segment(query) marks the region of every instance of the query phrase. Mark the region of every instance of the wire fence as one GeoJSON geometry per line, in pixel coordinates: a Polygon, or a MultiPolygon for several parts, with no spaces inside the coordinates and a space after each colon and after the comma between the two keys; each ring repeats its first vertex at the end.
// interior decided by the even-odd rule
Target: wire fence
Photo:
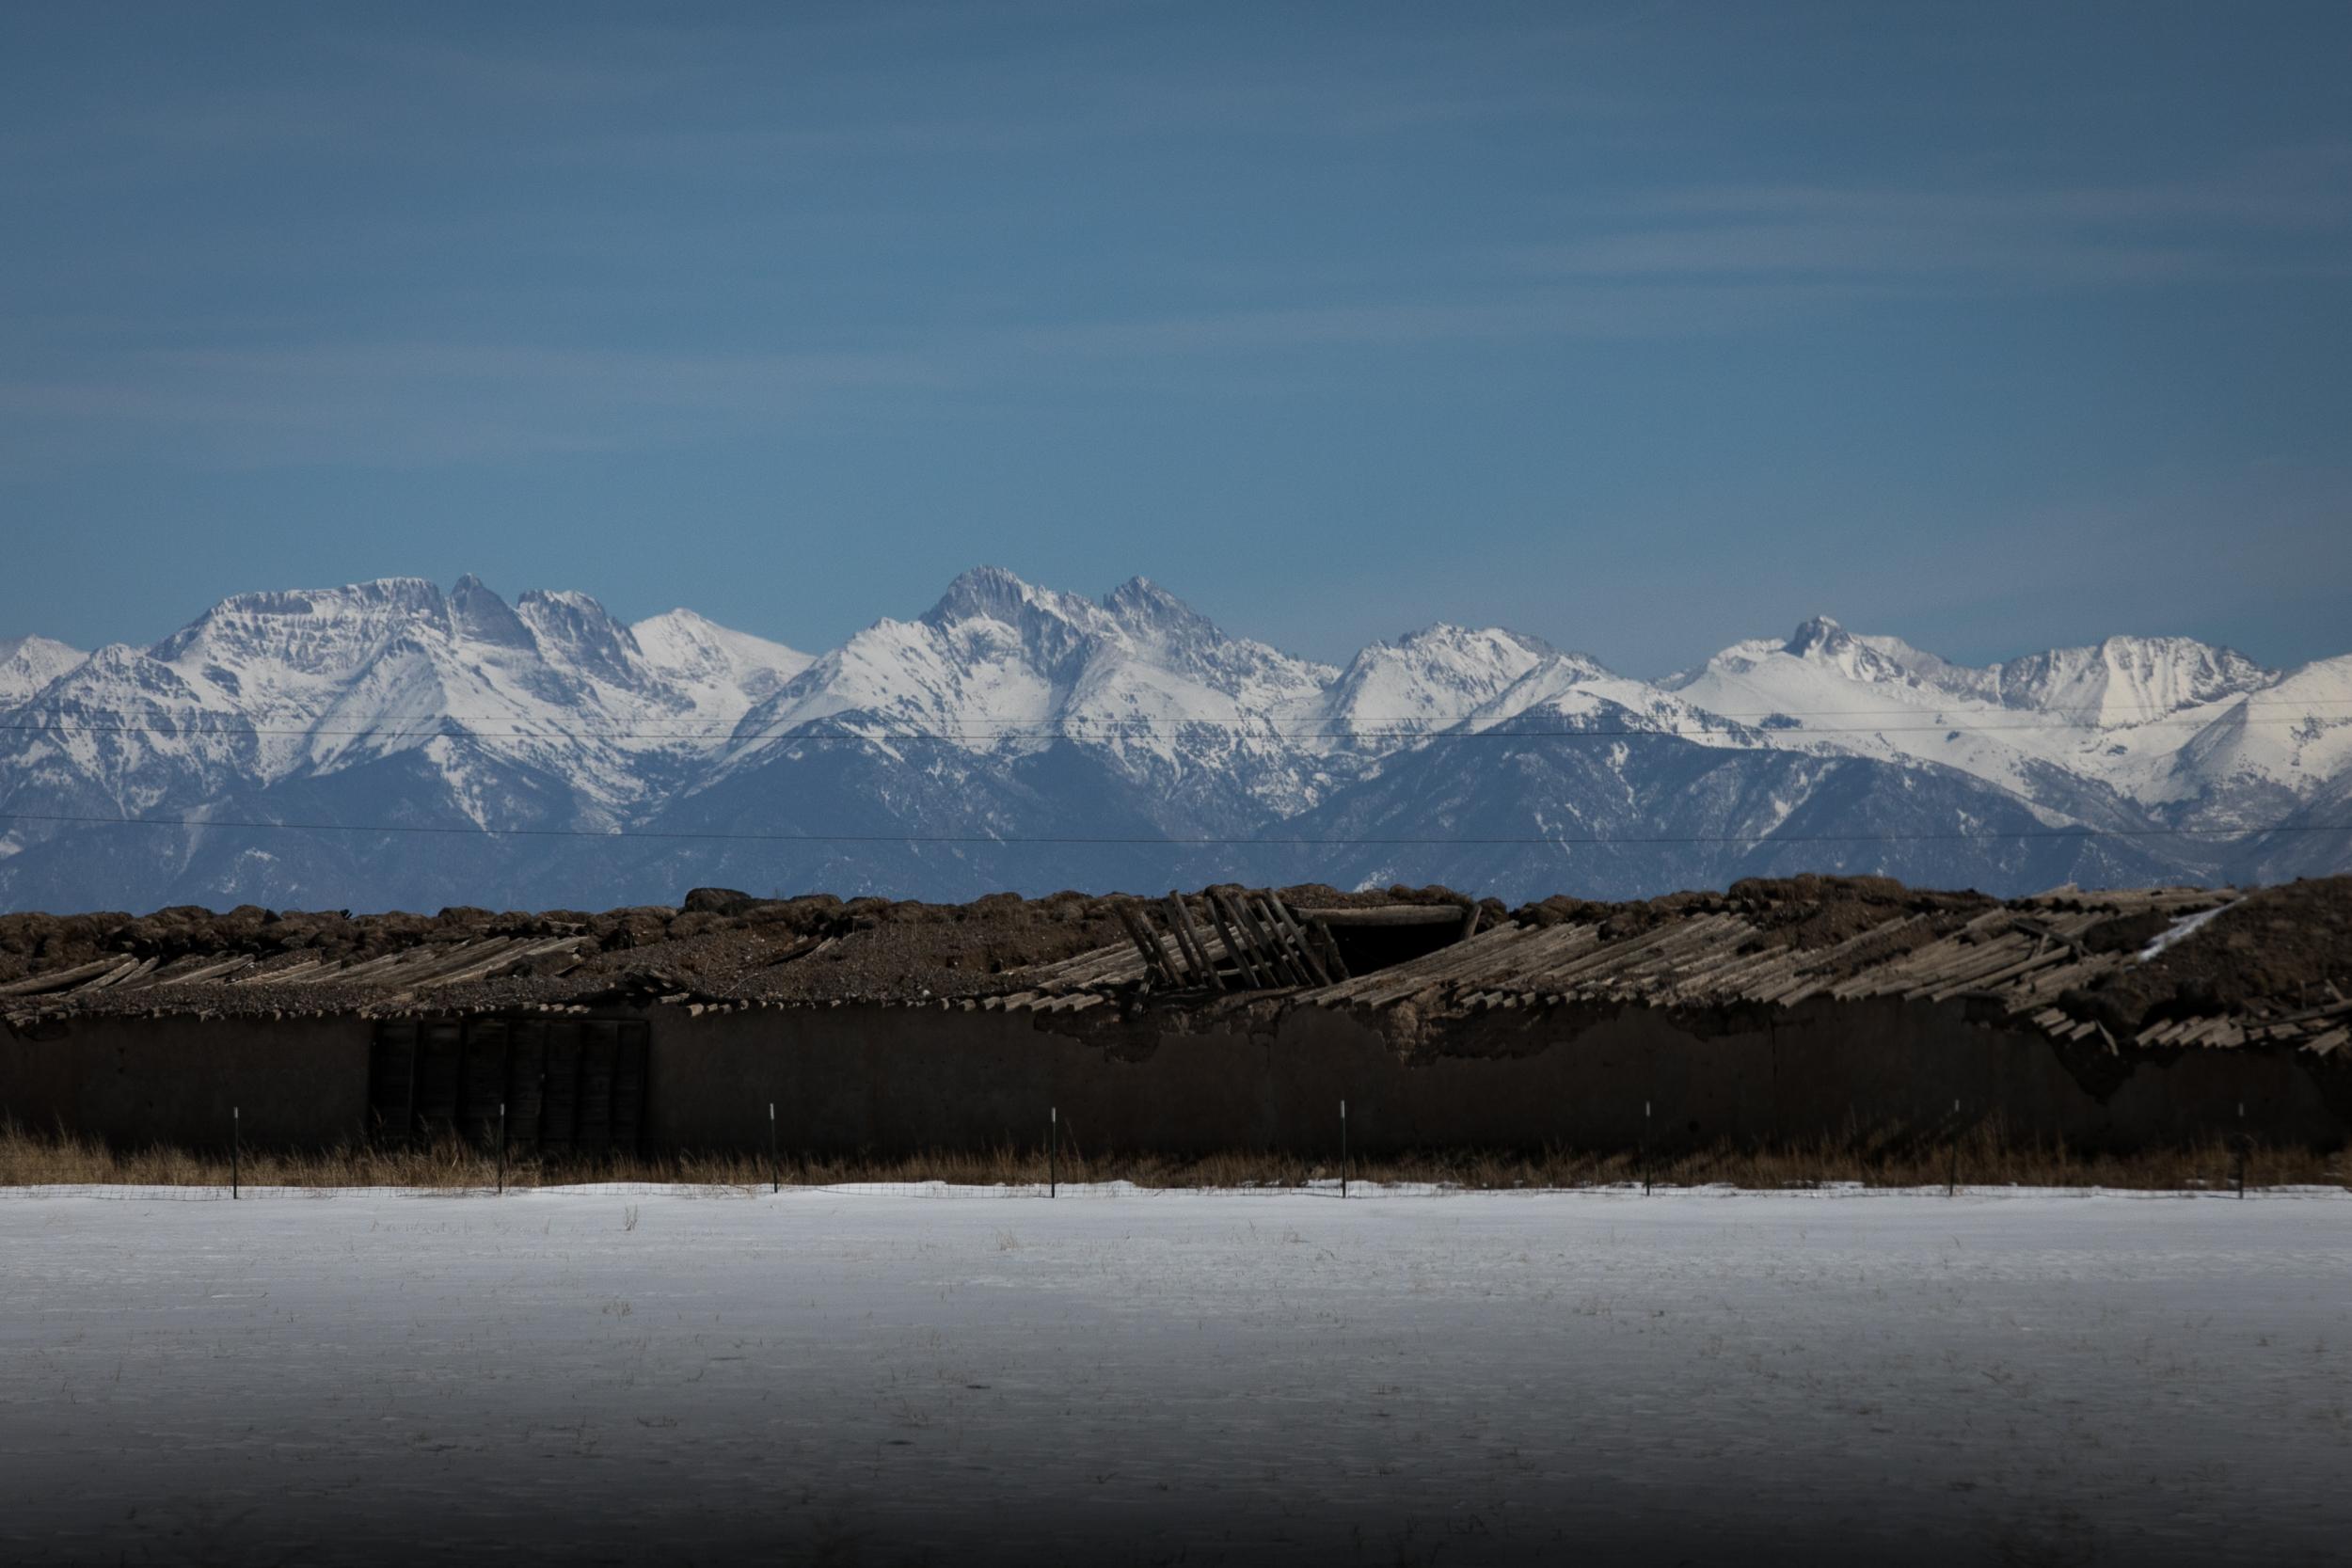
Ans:
{"type": "Polygon", "coordinates": [[[450,1197],[556,1193],[679,1197],[809,1196],[858,1199],[1109,1201],[1213,1194],[1224,1197],[1334,1199],[1536,1194],[1643,1195],[1658,1192],[1971,1193],[2000,1191],[2130,1191],[2201,1196],[2344,1191],[2352,1181],[2352,1159],[2340,1145],[2267,1144],[2241,1132],[2128,1151],[2082,1150],[2047,1137],[2011,1135],[1997,1114],[1971,1121],[1963,1103],[1916,1121],[1777,1144],[1707,1142],[1647,1131],[1676,1125],[1656,1101],[1642,1103],[1638,1132],[1603,1147],[1379,1148],[1368,1159],[1350,1144],[1349,1104],[1337,1101],[1321,1137],[1296,1128],[1289,1144],[1192,1154],[1090,1148],[1059,1105],[1043,1106],[1036,1143],[893,1153],[825,1154],[785,1147],[774,1104],[754,1109],[758,1143],[709,1150],[568,1152],[510,1146],[502,1117],[469,1137],[448,1126],[432,1137],[369,1140],[328,1148],[249,1145],[240,1107],[230,1106],[218,1145],[116,1147],[94,1137],[0,1123],[0,1192],[15,1196],[90,1196],[170,1201],[328,1196],[353,1192],[450,1197]]]}
{"type": "Polygon", "coordinates": [[[0,1186],[0,1202],[87,1199],[130,1203],[326,1202],[389,1198],[523,1203],[551,1198],[763,1202],[792,1206],[821,1199],[1090,1203],[1131,1202],[1177,1207],[1196,1201],[1303,1200],[1346,1202],[1493,1200],[1497,1201],[1792,1198],[1822,1201],[1892,1199],[2127,1198],[2163,1201],[2352,1200],[2352,1184],[2294,1182],[2237,1187],[2225,1181],[2184,1189],[2095,1184],[2053,1186],[2003,1184],[1896,1185],[1831,1181],[1767,1188],[1724,1183],[1645,1186],[1629,1181],[1563,1187],[1486,1188],[1437,1182],[1356,1181],[1343,1195],[1336,1180],[1294,1185],[1153,1187],[1122,1181],[984,1185],[933,1181],[788,1184],[774,1190],[755,1184],[613,1182],[519,1186],[251,1186],[85,1182],[0,1186]]]}

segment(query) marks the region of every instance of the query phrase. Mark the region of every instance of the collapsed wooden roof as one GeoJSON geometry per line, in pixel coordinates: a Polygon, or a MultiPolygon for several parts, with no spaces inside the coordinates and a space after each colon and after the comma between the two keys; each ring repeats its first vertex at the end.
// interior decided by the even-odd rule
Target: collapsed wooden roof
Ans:
{"type": "MultiPolygon", "coordinates": [[[[2171,918],[2175,931],[2234,902],[2234,890],[2176,888],[2092,894],[2069,890],[1996,906],[1949,930],[1935,932],[1923,913],[1897,914],[1829,946],[1807,949],[1782,944],[1750,916],[1724,911],[1667,921],[1638,936],[1613,937],[1606,923],[1503,924],[1410,960],[1361,975],[1335,974],[1288,988],[1286,1006],[1377,1010],[1410,1002],[1423,1014],[1465,1016],[1622,1005],[1687,1008],[1753,1006],[1792,1006],[1815,999],[1896,998],[1934,1003],[1966,998],[2060,1039],[2124,1044],[2097,1019],[2078,1019],[2055,1003],[2141,960],[2141,946],[2096,950],[2084,939],[2124,917],[2153,913],[2171,918]]],[[[2129,1043],[2146,1046],[2229,1046],[2277,1041],[2330,1053],[2352,1038],[2352,1002],[2329,985],[2316,1005],[2165,1019],[2128,1034],[2129,1043]]],[[[1199,964],[1181,976],[1152,960],[1147,933],[1136,941],[1024,973],[1031,991],[1008,1004],[1057,1008],[1158,982],[1200,984],[1199,964]]],[[[1251,951],[1250,934],[1230,918],[1198,942],[1217,990],[1233,990],[1251,951]]],[[[1183,901],[1172,900],[1168,927],[1184,925],[1183,901]]],[[[1300,924],[1311,932],[1323,924],[1311,915],[1300,924]]]]}
{"type": "MultiPolygon", "coordinates": [[[[674,1005],[689,1014],[851,1006],[1111,1018],[1142,1009],[1326,1008],[1378,1014],[1409,1003],[1421,1021],[1520,1018],[1631,1005],[1662,1008],[1777,1007],[1871,998],[1964,1003],[1978,1015],[2106,1049],[2289,1045],[2330,1054],[2352,1038],[2352,1004],[2332,979],[2201,1007],[2142,1009],[2128,1021],[2079,1006],[2081,995],[2131,974],[2152,951],[2239,901],[2234,890],[2180,888],[2090,893],[2070,889],[2005,903],[1947,895],[1840,906],[1848,915],[1830,934],[1793,936],[1784,917],[1794,905],[1708,895],[1640,906],[1581,906],[1548,921],[1534,905],[1515,919],[1470,900],[1309,908],[1269,891],[1226,887],[1156,901],[1119,900],[1114,911],[1128,939],[1061,960],[973,977],[986,985],[946,995],[917,986],[811,998],[754,990],[752,971],[727,976],[597,972],[595,938],[571,928],[429,941],[352,961],[298,952],[111,956],[0,984],[0,1014],[14,1027],[66,1014],[261,1017],[571,1013],[674,1005]],[[1410,958],[1367,964],[1364,955],[1402,935],[1410,958]]],[[[781,931],[759,944],[760,974],[777,974],[832,956],[841,938],[781,931]]]]}
{"type": "Polygon", "coordinates": [[[60,971],[42,973],[0,987],[0,1006],[15,1019],[103,1000],[111,1011],[135,1011],[143,1000],[152,1011],[201,1011],[195,996],[266,989],[277,1011],[321,1012],[342,1010],[330,1002],[317,1007],[302,1007],[301,993],[315,987],[363,988],[373,1001],[404,1001],[536,963],[556,974],[589,940],[582,934],[542,939],[503,935],[447,943],[421,943],[353,965],[299,955],[285,962],[247,953],[189,955],[166,965],[156,957],[109,957],[60,971]]]}

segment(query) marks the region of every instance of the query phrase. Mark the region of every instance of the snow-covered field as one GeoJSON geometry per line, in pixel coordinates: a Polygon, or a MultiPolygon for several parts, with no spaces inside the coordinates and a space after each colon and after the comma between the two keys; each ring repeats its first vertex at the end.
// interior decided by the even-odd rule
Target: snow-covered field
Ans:
{"type": "Polygon", "coordinates": [[[488,1196],[270,1194],[234,1204],[154,1193],[0,1193],[0,1561],[628,1561],[1424,1562],[1576,1560],[2344,1561],[2352,1517],[2352,1198],[2315,1193],[2229,1199],[2057,1195],[702,1195],[610,1188],[488,1196]]]}

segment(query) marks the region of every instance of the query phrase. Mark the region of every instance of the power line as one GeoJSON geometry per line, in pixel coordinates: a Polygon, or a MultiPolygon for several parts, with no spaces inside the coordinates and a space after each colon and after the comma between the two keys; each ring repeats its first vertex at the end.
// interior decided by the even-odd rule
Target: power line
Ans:
{"type": "Polygon", "coordinates": [[[1407,836],[1257,837],[1164,835],[996,835],[974,833],[769,833],[710,831],[497,828],[451,825],[386,825],[17,813],[0,813],[0,820],[246,831],[281,831],[418,835],[789,843],[1107,847],[1447,847],[1657,846],[1729,844],[1978,842],[2164,838],[2272,833],[2352,832],[2352,825],[2285,824],[2241,830],[2208,828],[2076,829],[1859,833],[1780,833],[1596,836],[1497,836],[1435,837],[1407,836]]]}
{"type": "MultiPolygon", "coordinates": [[[[1914,704],[1905,707],[1752,707],[1748,710],[1733,710],[1729,707],[1700,707],[1692,702],[1692,710],[1723,720],[1868,720],[1872,717],[1920,717],[1944,710],[1914,704]]],[[[1150,720],[1146,717],[1067,715],[1057,720],[958,720],[958,724],[1027,724],[1031,726],[1064,726],[1081,724],[1124,729],[1248,729],[1250,725],[1236,720],[1150,720]]],[[[2263,698],[2250,695],[2233,702],[2232,707],[2345,707],[2352,705],[2352,696],[2323,696],[2319,698],[2263,698]]],[[[657,721],[670,724],[704,724],[703,734],[735,734],[730,728],[758,711],[750,706],[747,710],[657,721]]],[[[1473,715],[1452,715],[1452,720],[1437,720],[1415,711],[1374,720],[1354,720],[1358,726],[1428,724],[1433,721],[1460,721],[1473,715]]],[[[457,724],[497,724],[514,718],[504,712],[446,712],[438,717],[457,724]]],[[[285,729],[257,729],[250,734],[377,734],[372,729],[346,731],[315,731],[289,726],[285,729]]],[[[2157,720],[2143,720],[2143,724],[2210,724],[2214,721],[2173,715],[2157,720]]],[[[199,721],[213,714],[212,707],[179,707],[176,711],[199,721]]],[[[45,729],[41,724],[0,724],[0,729],[45,729]]],[[[817,715],[817,720],[799,720],[804,724],[856,710],[836,710],[831,715],[817,715]]],[[[1679,694],[1659,686],[1661,696],[1679,699],[1679,694]]],[[[1309,731],[1277,731],[1280,734],[1305,734],[1309,731]]],[[[670,734],[674,731],[644,731],[647,734],[670,734]]],[[[616,734],[637,734],[641,731],[612,731],[616,734]]],[[[440,734],[437,731],[415,731],[419,734],[440,734]]],[[[1620,706],[1615,698],[1601,698],[1620,706]]]]}
{"type": "MultiPolygon", "coordinates": [[[[1209,729],[1248,736],[1289,739],[1456,741],[1539,737],[1670,736],[1718,736],[1737,729],[1788,736],[2051,733],[2075,728],[2061,721],[1990,724],[1951,721],[1909,725],[1773,726],[1731,721],[1721,726],[1601,726],[1549,729],[1510,728],[1507,719],[1486,730],[1375,728],[1294,730],[1221,721],[977,721],[936,728],[797,732],[791,728],[738,735],[732,730],[608,730],[566,726],[537,730],[482,731],[443,727],[409,729],[232,725],[92,724],[74,721],[0,723],[1,732],[187,736],[213,736],[458,740],[642,739],[645,740],[763,739],[818,743],[850,743],[874,740],[953,743],[991,739],[1100,739],[1209,729]]],[[[2205,726],[2219,721],[2176,716],[2141,721],[2131,730],[2185,725],[2205,726]]],[[[2285,717],[2247,721],[2288,726],[2299,721],[2285,717]]],[[[823,723],[835,715],[794,721],[799,724],[823,723]]],[[[1797,718],[1782,712],[1766,718],[1797,718]]]]}

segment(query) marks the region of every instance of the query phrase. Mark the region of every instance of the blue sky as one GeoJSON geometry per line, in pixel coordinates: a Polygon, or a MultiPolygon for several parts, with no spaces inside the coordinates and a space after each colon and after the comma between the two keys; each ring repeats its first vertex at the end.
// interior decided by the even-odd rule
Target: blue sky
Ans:
{"type": "Polygon", "coordinates": [[[2118,6],[1283,5],[186,7],[27,4],[0,8],[1,632],[149,641],[229,592],[402,574],[589,590],[629,616],[678,605],[813,649],[879,615],[917,613],[958,569],[984,561],[1088,593],[1143,572],[1237,629],[1325,657],[1436,618],[1506,624],[1650,675],[1820,611],[1972,660],[2120,631],[2193,633],[2280,663],[2352,649],[2352,8],[2118,6]]]}

